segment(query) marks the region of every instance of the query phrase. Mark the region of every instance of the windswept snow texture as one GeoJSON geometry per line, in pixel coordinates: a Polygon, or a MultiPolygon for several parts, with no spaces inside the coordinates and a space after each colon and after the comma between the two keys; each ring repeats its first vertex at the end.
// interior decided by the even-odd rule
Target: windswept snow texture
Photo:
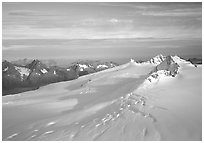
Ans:
{"type": "Polygon", "coordinates": [[[156,72],[151,73],[155,68],[155,64],[138,65],[133,61],[123,65],[92,74],[84,76],[72,81],[57,83],[45,86],[37,90],[3,97],[3,125],[3,140],[82,140],[138,140],[202,140],[202,115],[201,108],[202,104],[201,83],[201,66],[196,67],[190,66],[190,63],[180,60],[178,74],[174,77],[168,75],[164,69],[156,72]],[[155,79],[150,81],[149,78],[155,79]]]}

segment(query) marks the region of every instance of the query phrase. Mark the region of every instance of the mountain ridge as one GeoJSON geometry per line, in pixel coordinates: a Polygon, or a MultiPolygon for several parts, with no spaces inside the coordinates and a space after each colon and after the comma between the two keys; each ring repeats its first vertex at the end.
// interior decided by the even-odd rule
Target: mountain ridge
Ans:
{"type": "Polygon", "coordinates": [[[57,82],[64,81],[72,80],[84,75],[96,72],[110,68],[117,66],[117,64],[112,62],[103,62],[97,61],[93,66],[94,61],[91,62],[93,63],[83,62],[78,62],[74,63],[70,66],[67,67],[49,66],[46,65],[39,60],[35,59],[29,63],[25,65],[14,64],[5,60],[2,63],[2,79],[3,95],[19,93],[19,89],[18,92],[15,92],[16,88],[21,88],[29,90],[34,88],[35,89],[48,84],[57,82]],[[13,91],[11,90],[14,89],[13,91]]]}
{"type": "MultiPolygon", "coordinates": [[[[74,80],[81,76],[85,75],[90,74],[118,66],[120,65],[112,61],[108,62],[104,62],[99,60],[91,61],[86,61],[88,60],[82,61],[82,60],[71,63],[71,65],[66,67],[50,66],[43,63],[37,59],[35,59],[26,65],[21,65],[13,64],[5,60],[2,63],[2,79],[3,95],[19,93],[20,92],[4,92],[8,89],[16,88],[20,87],[31,89],[35,89],[48,84],[63,81],[74,80]]],[[[145,62],[141,62],[139,63],[133,59],[130,60],[129,64],[138,65],[150,65],[154,67],[152,71],[149,74],[147,80],[151,80],[156,79],[162,74],[166,76],[170,76],[174,77],[178,74],[179,70],[179,63],[186,63],[191,66],[195,66],[189,61],[187,61],[177,56],[164,56],[160,54],[156,56],[145,62]]]]}

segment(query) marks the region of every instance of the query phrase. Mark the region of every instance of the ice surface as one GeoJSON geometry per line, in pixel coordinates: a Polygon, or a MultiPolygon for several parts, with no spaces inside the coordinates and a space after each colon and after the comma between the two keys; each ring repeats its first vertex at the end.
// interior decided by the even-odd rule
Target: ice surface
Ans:
{"type": "Polygon", "coordinates": [[[3,140],[88,140],[124,140],[155,140],[201,140],[202,134],[202,97],[201,76],[202,66],[195,67],[189,66],[189,62],[181,61],[180,64],[179,74],[174,77],[167,76],[166,71],[162,70],[151,74],[158,74],[152,76],[148,74],[154,69],[155,65],[147,64],[139,65],[133,61],[126,64],[99,72],[80,77],[76,80],[52,84],[42,87],[35,91],[30,91],[10,96],[4,96],[2,99],[2,134],[3,140]]]}
{"type": "Polygon", "coordinates": [[[162,78],[166,80],[160,80],[157,84],[153,83],[154,87],[152,88],[147,88],[141,87],[136,90],[135,93],[152,99],[155,101],[150,101],[146,104],[151,104],[152,108],[157,109],[157,110],[153,112],[153,115],[161,121],[157,126],[159,126],[160,133],[162,133],[163,140],[201,140],[202,136],[202,107],[202,102],[201,98],[202,94],[202,77],[201,79],[202,66],[197,67],[189,66],[189,63],[182,61],[182,64],[180,64],[180,71],[179,75],[174,78],[170,77],[162,78]]]}

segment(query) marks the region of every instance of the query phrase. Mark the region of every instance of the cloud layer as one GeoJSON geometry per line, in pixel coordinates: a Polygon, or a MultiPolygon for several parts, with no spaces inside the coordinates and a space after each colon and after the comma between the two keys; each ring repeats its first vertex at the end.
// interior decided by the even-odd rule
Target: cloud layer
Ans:
{"type": "Polygon", "coordinates": [[[101,39],[124,38],[149,38],[147,37],[156,38],[201,38],[201,27],[202,14],[201,3],[3,3],[3,39],[101,39]]]}

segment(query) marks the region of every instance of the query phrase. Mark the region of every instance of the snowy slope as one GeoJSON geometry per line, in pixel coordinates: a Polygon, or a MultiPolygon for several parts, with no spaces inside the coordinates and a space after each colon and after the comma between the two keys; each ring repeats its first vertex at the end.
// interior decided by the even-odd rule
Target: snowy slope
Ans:
{"type": "Polygon", "coordinates": [[[156,83],[147,83],[143,84],[133,92],[135,93],[153,100],[147,100],[146,104],[150,105],[150,111],[155,118],[159,119],[160,122],[157,122],[158,130],[162,135],[162,140],[201,140],[202,136],[202,102],[201,98],[202,94],[202,80],[201,76],[202,72],[202,66],[199,66],[196,68],[192,66],[188,63],[184,61],[184,62],[180,63],[179,74],[175,77],[164,76],[156,83]]]}
{"type": "Polygon", "coordinates": [[[174,77],[169,74],[167,70],[160,70],[153,72],[155,69],[155,64],[139,65],[132,60],[129,63],[99,72],[80,77],[72,81],[57,83],[45,86],[35,91],[31,91],[10,96],[6,96],[2,98],[3,106],[2,126],[3,130],[2,134],[3,140],[93,140],[201,140],[201,114],[201,66],[198,67],[190,66],[184,61],[179,63],[179,73],[174,77]]]}

